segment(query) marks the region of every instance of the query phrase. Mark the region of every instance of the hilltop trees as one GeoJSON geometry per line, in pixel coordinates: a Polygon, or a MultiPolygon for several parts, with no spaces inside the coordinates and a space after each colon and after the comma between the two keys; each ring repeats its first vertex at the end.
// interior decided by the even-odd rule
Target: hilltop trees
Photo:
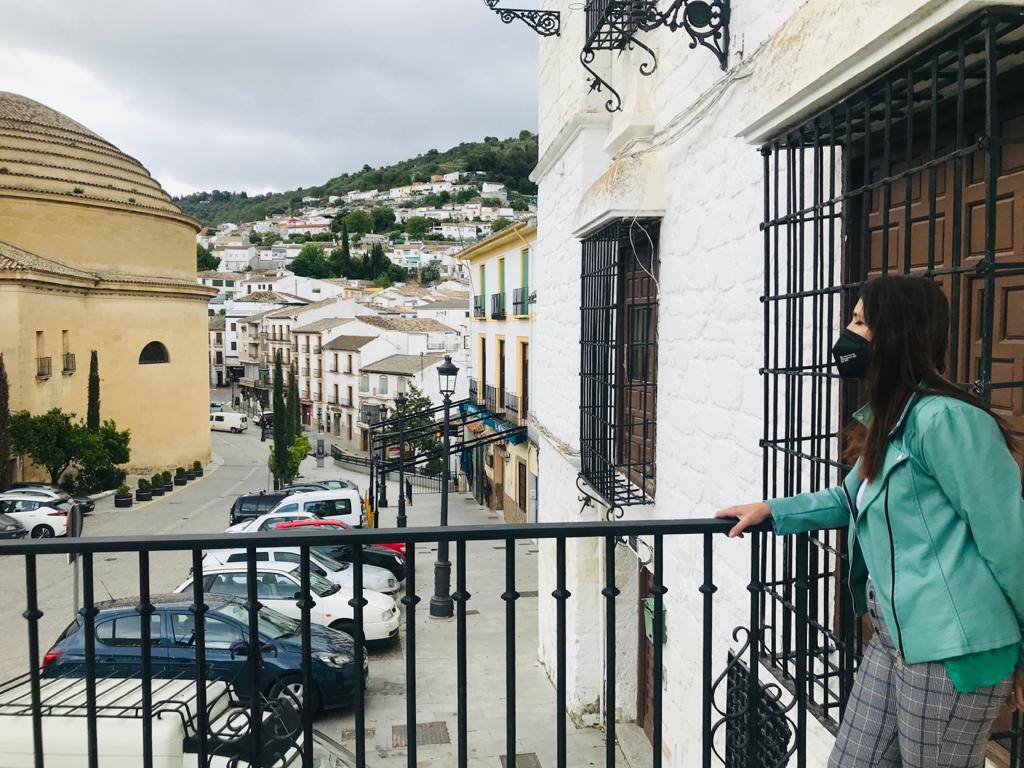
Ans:
{"type": "Polygon", "coordinates": [[[296,275],[317,278],[327,278],[332,276],[330,266],[324,254],[323,246],[312,243],[306,243],[292,262],[291,269],[296,275]]]}
{"type": "Polygon", "coordinates": [[[219,257],[214,257],[209,250],[197,243],[197,271],[210,271],[217,270],[221,261],[219,257]]]}

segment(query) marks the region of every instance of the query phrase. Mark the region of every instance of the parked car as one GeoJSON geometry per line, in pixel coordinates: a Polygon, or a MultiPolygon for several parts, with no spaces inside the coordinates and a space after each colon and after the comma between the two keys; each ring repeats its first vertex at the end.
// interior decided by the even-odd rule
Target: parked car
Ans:
{"type": "MultiPolygon", "coordinates": [[[[321,520],[308,512],[293,512],[284,514],[268,513],[228,528],[227,533],[244,533],[263,532],[275,530],[288,531],[287,525],[305,525],[324,524],[324,531],[339,529],[350,529],[346,525],[333,520],[321,520]]],[[[387,548],[376,545],[365,545],[362,550],[364,564],[380,567],[390,572],[395,579],[400,582],[405,578],[405,560],[403,556],[387,548]]],[[[313,549],[343,562],[353,562],[353,546],[345,542],[333,541],[313,549]]],[[[293,529],[308,532],[307,529],[293,529]]]]}
{"type": "MultiPolygon", "coordinates": [[[[310,556],[310,569],[312,573],[351,592],[354,579],[354,571],[350,562],[339,561],[327,554],[311,549],[310,556]]],[[[398,590],[398,582],[388,570],[364,563],[362,569],[362,581],[364,590],[371,590],[393,596],[398,590]]],[[[296,547],[271,547],[258,549],[255,554],[256,562],[288,563],[294,566],[300,563],[300,549],[296,547]]],[[[204,569],[207,564],[213,566],[247,562],[247,549],[225,549],[206,552],[204,559],[204,569]]]]}
{"type": "Polygon", "coordinates": [[[67,535],[68,514],[73,503],[69,500],[65,502],[60,502],[49,500],[21,492],[8,492],[0,495],[0,512],[13,518],[29,531],[32,538],[40,538],[61,537],[67,535]]]}
{"type": "Polygon", "coordinates": [[[359,488],[357,484],[348,480],[339,479],[335,480],[318,480],[316,484],[324,486],[329,490],[334,490],[347,488],[358,492],[359,488]]]}
{"type": "Polygon", "coordinates": [[[211,401],[210,406],[210,412],[221,412],[224,410],[224,406],[223,402],[217,401],[211,401]]]}
{"type": "Polygon", "coordinates": [[[273,423],[273,413],[270,411],[264,411],[253,418],[253,423],[261,427],[270,427],[273,423]]]}
{"type": "MultiPolygon", "coordinates": [[[[308,703],[315,714],[319,709],[346,705],[352,701],[356,684],[355,647],[351,635],[312,624],[311,629],[312,662],[311,671],[316,688],[306,697],[302,688],[302,647],[300,623],[268,607],[261,607],[258,613],[261,660],[258,679],[262,694],[271,697],[293,696],[308,703]]],[[[248,613],[243,600],[217,593],[206,595],[205,648],[207,667],[212,678],[231,683],[243,698],[250,693],[248,613]]],[[[154,678],[182,676],[195,666],[195,618],[191,599],[179,594],[151,596],[151,601],[157,609],[151,617],[152,649],[152,674],[154,678]]],[[[140,599],[134,597],[98,603],[95,627],[97,674],[105,676],[137,676],[141,674],[141,622],[136,607],[140,599]]],[[[43,657],[43,677],[78,677],[84,673],[85,655],[84,618],[78,615],[43,657]]],[[[366,678],[369,666],[364,655],[363,674],[366,678]]]]}
{"type": "Polygon", "coordinates": [[[337,489],[339,490],[317,491],[292,494],[278,504],[271,512],[286,513],[301,511],[312,513],[317,517],[325,519],[336,519],[356,527],[363,523],[362,504],[358,492],[348,489],[337,489]]]}
{"type": "Polygon", "coordinates": [[[232,505],[229,515],[229,524],[233,526],[260,516],[268,512],[289,495],[288,492],[276,491],[259,491],[261,492],[239,496],[232,505]]]}
{"type": "Polygon", "coordinates": [[[226,431],[234,433],[240,433],[244,431],[248,428],[248,419],[244,414],[225,412],[214,412],[210,414],[210,427],[211,431],[226,431]]]}
{"type": "MultiPolygon", "coordinates": [[[[348,525],[337,520],[331,519],[311,518],[313,519],[297,519],[289,521],[276,523],[275,528],[279,530],[292,529],[311,526],[315,526],[326,531],[332,527],[344,530],[351,530],[352,526],[348,525]]],[[[404,542],[383,542],[375,545],[376,546],[394,551],[404,557],[406,553],[406,546],[404,542]]]]}
{"type": "MultiPolygon", "coordinates": [[[[297,564],[258,562],[257,597],[262,604],[291,618],[298,619],[301,614],[297,603],[301,594],[301,578],[297,564]]],[[[355,636],[353,608],[349,604],[351,593],[310,572],[309,578],[315,604],[311,611],[311,622],[355,636]]],[[[363,638],[355,638],[360,641],[388,641],[397,637],[399,630],[399,613],[393,598],[376,592],[368,591],[363,594],[366,604],[363,609],[363,638]]],[[[203,589],[205,593],[231,596],[246,600],[248,577],[246,564],[232,564],[210,568],[203,571],[203,589]]],[[[174,591],[181,594],[191,590],[193,581],[192,575],[174,591]]]]}
{"type": "MultiPolygon", "coordinates": [[[[49,483],[17,482],[9,486],[9,490],[44,490],[60,495],[68,495],[66,491],[58,486],[49,483]]],[[[95,502],[87,496],[81,495],[71,495],[70,498],[76,503],[83,514],[91,513],[95,508],[95,502]]]]}
{"type": "Polygon", "coordinates": [[[300,483],[295,483],[285,486],[283,490],[288,490],[294,492],[305,492],[335,490],[349,489],[358,492],[358,484],[347,480],[318,480],[300,483]]]}
{"type": "Polygon", "coordinates": [[[28,530],[15,518],[8,515],[0,513],[0,540],[7,539],[19,539],[24,537],[28,534],[28,530]]]}

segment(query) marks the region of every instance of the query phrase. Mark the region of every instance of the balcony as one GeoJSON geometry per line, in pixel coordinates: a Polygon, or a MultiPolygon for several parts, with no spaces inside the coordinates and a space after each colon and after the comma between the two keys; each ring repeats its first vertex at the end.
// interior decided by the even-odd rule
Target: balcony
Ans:
{"type": "Polygon", "coordinates": [[[506,298],[504,293],[496,293],[491,296],[491,319],[502,320],[506,318],[506,298]]]}
{"type": "Polygon", "coordinates": [[[521,417],[520,410],[520,398],[514,393],[506,391],[504,399],[505,414],[510,419],[518,423],[524,421],[525,412],[521,417]]]}
{"type": "Polygon", "coordinates": [[[76,370],[76,358],[75,353],[64,353],[62,357],[62,373],[65,375],[72,375],[76,370]]]}
{"type": "Polygon", "coordinates": [[[490,413],[498,415],[503,414],[505,410],[504,397],[504,393],[489,385],[485,387],[484,396],[484,406],[490,413]]]}
{"type": "Polygon", "coordinates": [[[514,289],[513,296],[513,315],[523,317],[530,315],[529,302],[529,287],[523,287],[514,289]]]}
{"type": "MultiPolygon", "coordinates": [[[[785,589],[794,603],[793,636],[808,638],[808,559],[797,559],[794,582],[765,585],[756,566],[743,590],[715,584],[729,520],[685,519],[403,529],[400,539],[410,544],[401,594],[401,644],[388,651],[399,659],[389,662],[357,642],[326,671],[321,636],[312,630],[315,600],[309,565],[311,549],[335,543],[318,532],[166,535],[111,538],[31,539],[0,542],[0,559],[6,572],[26,572],[24,596],[9,596],[24,607],[25,632],[5,650],[13,658],[27,658],[23,674],[0,686],[0,713],[25,735],[26,758],[50,766],[66,739],[92,740],[91,763],[103,766],[124,743],[135,744],[135,765],[155,764],[156,724],[165,735],[175,723],[191,735],[183,764],[214,764],[226,745],[240,750],[233,765],[270,764],[268,746],[285,751],[283,762],[296,767],[325,764],[313,729],[329,727],[300,696],[253,695],[248,682],[265,674],[264,656],[293,669],[291,681],[303,691],[316,691],[320,676],[332,673],[332,704],[347,698],[353,757],[329,765],[365,765],[375,746],[366,728],[378,724],[382,675],[388,675],[389,720],[409,733],[425,732],[418,713],[447,710],[431,726],[452,736],[429,749],[442,765],[465,765],[486,735],[478,702],[488,700],[502,720],[499,751],[552,753],[557,765],[569,765],[570,750],[604,751],[610,765],[625,765],[618,751],[616,694],[637,682],[637,666],[622,661],[645,634],[617,632],[616,618],[637,614],[636,587],[617,579],[617,568],[603,569],[580,581],[567,551],[602,550],[604,563],[631,557],[629,550],[647,541],[651,574],[647,640],[653,755],[660,757],[664,723],[663,685],[672,676],[703,680],[672,719],[684,723],[698,765],[733,765],[806,765],[809,701],[772,681],[757,680],[764,639],[760,625],[734,627],[734,615],[761,616],[771,589],[785,589]],[[204,589],[204,550],[243,549],[255,574],[257,547],[298,547],[295,619],[285,634],[259,601],[282,602],[252,579],[240,597],[215,596],[204,589]],[[115,610],[130,620],[159,609],[192,632],[187,651],[178,651],[187,669],[171,675],[188,693],[188,706],[168,706],[167,657],[156,652],[155,622],[135,620],[140,653],[104,657],[97,629],[115,610]],[[56,609],[37,585],[37,571],[50,556],[76,553],[83,563],[82,638],[43,658],[56,636],[44,616],[56,609]],[[601,728],[575,729],[566,709],[573,693],[567,673],[581,606],[586,606],[603,690],[594,718],[601,728]],[[451,546],[454,621],[445,625],[422,620],[432,588],[433,560],[426,550],[443,542],[451,546]],[[196,577],[186,591],[172,598],[150,592],[150,551],[196,577]],[[686,600],[686,656],[665,653],[666,593],[686,600]],[[126,574],[113,605],[98,600],[105,590],[94,572],[94,559],[115,562],[126,574]],[[547,552],[554,591],[537,593],[537,560],[524,555],[535,540],[547,552]],[[550,681],[531,678],[539,641],[547,646],[550,681]],[[213,639],[214,622],[239,634],[229,656],[213,639]],[[693,551],[693,568],[666,569],[666,552],[693,551]],[[524,712],[537,706],[550,711],[550,728],[537,728],[524,712]],[[480,635],[480,623],[505,626],[503,631],[480,635]],[[722,639],[727,631],[740,640],[735,654],[722,639]],[[123,740],[134,724],[144,734],[141,740],[123,740]],[[501,556],[481,558],[482,548],[504,550],[501,556]],[[378,689],[369,692],[362,669],[374,678],[378,689]],[[536,623],[538,601],[548,616],[536,623]],[[252,733],[246,723],[265,724],[252,733]],[[292,727],[274,728],[279,719],[292,727]]],[[[375,618],[358,577],[353,587],[351,633],[359,637],[375,618]]],[[[355,554],[396,539],[395,530],[357,529],[344,533],[355,554]]],[[[817,652],[804,645],[790,661],[796,690],[807,684],[817,652]]],[[[417,741],[396,743],[396,759],[417,765],[417,741]]],[[[762,533],[731,546],[749,550],[751,562],[760,562],[762,533]]],[[[644,765],[661,765],[652,755],[644,765]]]]}
{"type": "Polygon", "coordinates": [[[319,368],[317,368],[313,370],[313,378],[317,379],[322,378],[322,370],[319,368]]]}
{"type": "Polygon", "coordinates": [[[52,358],[48,356],[46,357],[36,357],[37,367],[36,377],[39,379],[47,379],[51,377],[52,371],[52,358]]]}
{"type": "Polygon", "coordinates": [[[364,404],[360,406],[358,419],[359,423],[370,426],[377,424],[385,419],[387,411],[386,406],[379,404],[364,404]]]}
{"type": "Polygon", "coordinates": [[[338,397],[335,395],[327,395],[327,405],[338,405],[338,397]]]}
{"type": "Polygon", "coordinates": [[[477,402],[478,392],[479,386],[478,381],[474,378],[470,378],[468,383],[469,391],[469,400],[474,403],[477,402]]]}
{"type": "Polygon", "coordinates": [[[473,318],[483,319],[486,318],[485,303],[485,297],[482,295],[475,295],[473,299],[473,318]]]}
{"type": "Polygon", "coordinates": [[[307,367],[302,367],[301,370],[301,375],[306,378],[310,378],[310,369],[307,367]]]}

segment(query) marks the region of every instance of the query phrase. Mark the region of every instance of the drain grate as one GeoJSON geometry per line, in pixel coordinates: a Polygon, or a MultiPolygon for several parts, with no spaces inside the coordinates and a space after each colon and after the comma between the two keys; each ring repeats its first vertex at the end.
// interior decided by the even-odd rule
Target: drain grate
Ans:
{"type": "MultiPolygon", "coordinates": [[[[515,768],[543,768],[536,753],[517,753],[515,761],[515,768]]],[[[500,758],[502,768],[508,768],[510,764],[508,760],[507,754],[502,754],[500,758]]]]}
{"type": "Polygon", "coordinates": [[[529,590],[527,591],[520,591],[520,597],[528,598],[526,597],[538,597],[538,590],[529,590]]]}
{"type": "MultiPolygon", "coordinates": [[[[435,721],[433,722],[419,723],[416,727],[416,745],[439,745],[451,743],[447,723],[443,721],[435,721]]],[[[394,748],[407,747],[407,725],[393,725],[392,730],[392,743],[394,748]]]]}

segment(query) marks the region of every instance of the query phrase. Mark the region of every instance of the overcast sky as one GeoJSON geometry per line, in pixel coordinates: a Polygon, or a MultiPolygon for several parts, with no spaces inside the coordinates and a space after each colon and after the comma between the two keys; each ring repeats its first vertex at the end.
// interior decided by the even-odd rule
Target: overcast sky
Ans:
{"type": "Polygon", "coordinates": [[[33,98],[72,117],[140,160],[171,194],[214,188],[257,192],[315,185],[343,172],[404,159],[431,148],[443,149],[463,141],[536,130],[536,36],[522,24],[506,26],[479,0],[141,0],[0,0],[0,88],[33,98]]]}

